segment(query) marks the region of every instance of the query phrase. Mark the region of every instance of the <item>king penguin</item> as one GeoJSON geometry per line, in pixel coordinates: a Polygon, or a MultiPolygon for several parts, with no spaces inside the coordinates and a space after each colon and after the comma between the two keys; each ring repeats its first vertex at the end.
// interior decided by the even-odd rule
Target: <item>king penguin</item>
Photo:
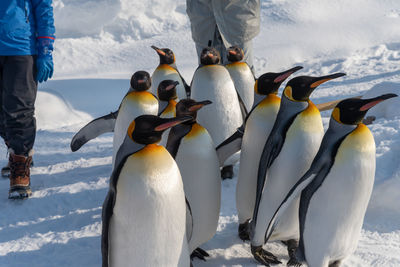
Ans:
{"type": "Polygon", "coordinates": [[[251,109],[253,105],[254,99],[254,90],[255,78],[253,73],[247,63],[242,61],[244,57],[244,53],[242,49],[238,46],[233,46],[227,49],[227,54],[228,64],[225,65],[234,83],[237,92],[243,115],[246,116],[251,109]]]}
{"type": "Polygon", "coordinates": [[[243,240],[249,240],[249,231],[248,226],[249,222],[252,217],[254,208],[257,180],[257,173],[259,161],[264,147],[259,144],[265,144],[266,141],[274,124],[280,105],[280,99],[277,95],[280,85],[291,75],[303,67],[298,66],[279,73],[274,73],[270,72],[262,75],[258,78],[254,87],[255,94],[259,96],[263,96],[263,99],[256,104],[249,114],[245,123],[244,132],[241,146],[240,161],[237,185],[236,186],[236,205],[239,222],[239,237],[243,240]]]}
{"type": "Polygon", "coordinates": [[[198,247],[212,238],[215,234],[217,229],[220,209],[221,193],[221,183],[218,160],[216,153],[214,144],[206,129],[196,122],[197,111],[205,105],[211,104],[211,101],[205,101],[197,102],[191,99],[184,99],[179,101],[176,107],[176,116],[191,116],[193,119],[173,127],[170,131],[166,148],[176,160],[182,176],[186,198],[190,206],[191,214],[191,218],[187,222],[189,249],[193,256],[201,257],[209,255],[198,248],[198,247]]]}
{"type": "Polygon", "coordinates": [[[163,131],[168,128],[191,119],[189,116],[167,119],[163,119],[153,115],[143,115],[136,118],[129,126],[123,142],[120,147],[117,154],[114,169],[111,176],[109,190],[103,205],[102,216],[102,267],[137,266],[172,266],[187,267],[191,265],[185,228],[186,220],[186,213],[185,198],[181,175],[175,161],[164,147],[156,144],[160,139],[163,131]]]}
{"type": "MultiPolygon", "coordinates": [[[[215,145],[217,146],[234,133],[238,127],[242,126],[243,120],[237,93],[233,82],[228,71],[224,66],[219,64],[220,60],[220,56],[218,52],[215,48],[208,47],[203,49],[200,58],[200,65],[195,72],[191,84],[191,95],[194,100],[200,101],[206,99],[212,101],[213,105],[206,109],[198,111],[198,122],[208,130],[212,138],[215,145]]],[[[223,178],[230,178],[233,176],[232,165],[226,163],[222,171],[223,178]]]]}
{"type": "Polygon", "coordinates": [[[162,80],[172,80],[180,82],[176,89],[177,95],[179,99],[183,99],[190,96],[190,87],[185,81],[181,74],[179,72],[176,65],[175,58],[173,51],[167,48],[163,48],[161,49],[155,46],[150,46],[155,50],[159,56],[160,61],[158,66],[154,71],[151,77],[153,85],[150,92],[156,93],[157,87],[162,80]]]}
{"type": "MultiPolygon", "coordinates": [[[[316,87],[325,82],[346,75],[339,73],[320,77],[299,76],[292,79],[287,83],[282,95],[280,107],[274,124],[263,149],[259,162],[254,210],[251,225],[251,250],[255,259],[266,265],[279,262],[276,257],[262,248],[265,241],[265,234],[270,220],[284,197],[310,166],[318,150],[324,133],[320,112],[308,98],[316,87]]],[[[298,243],[299,233],[297,216],[298,204],[298,199],[286,210],[280,223],[274,230],[270,238],[271,241],[276,240],[284,241],[287,246],[290,259],[287,265],[296,265],[294,253],[298,243]]]]}
{"type": "MultiPolygon", "coordinates": [[[[176,113],[175,108],[177,103],[176,100],[177,100],[176,87],[179,83],[178,81],[168,80],[163,80],[158,86],[157,91],[157,95],[159,100],[159,104],[158,115],[162,118],[174,118],[176,113]]],[[[166,144],[169,133],[169,129],[163,133],[162,138],[160,142],[160,145],[166,146],[166,144]]]]}
{"type": "Polygon", "coordinates": [[[115,122],[113,141],[113,166],[114,166],[116,154],[125,137],[127,129],[130,123],[138,116],[145,114],[153,115],[157,115],[158,111],[158,106],[159,104],[157,98],[152,94],[146,91],[151,87],[151,79],[149,74],[145,71],[137,71],[132,75],[131,80],[131,88],[122,100],[119,108],[118,115],[115,122]]]}
{"type": "Polygon", "coordinates": [[[309,267],[339,267],[344,259],[352,254],[356,249],[368,203],[370,198],[374,182],[375,168],[376,159],[374,138],[367,126],[361,122],[368,110],[377,104],[387,99],[398,96],[394,94],[386,94],[370,99],[360,99],[352,98],[344,100],[337,104],[332,113],[328,129],[323,138],[320,148],[309,169],[294,186],[287,195],[270,222],[266,234],[267,238],[271,235],[285,210],[300,194],[300,204],[298,214],[300,229],[300,240],[296,255],[298,261],[306,262],[309,267]]]}

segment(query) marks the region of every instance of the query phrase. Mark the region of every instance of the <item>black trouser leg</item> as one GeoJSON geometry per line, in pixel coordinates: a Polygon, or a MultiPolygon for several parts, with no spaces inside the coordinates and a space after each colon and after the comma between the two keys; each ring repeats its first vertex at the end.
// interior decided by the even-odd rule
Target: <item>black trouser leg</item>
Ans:
{"type": "Polygon", "coordinates": [[[4,137],[10,148],[12,148],[17,155],[26,155],[33,148],[36,132],[36,121],[34,117],[34,107],[37,91],[37,83],[34,77],[36,70],[34,56],[0,56],[1,80],[1,93],[0,128],[4,129],[4,137]]]}

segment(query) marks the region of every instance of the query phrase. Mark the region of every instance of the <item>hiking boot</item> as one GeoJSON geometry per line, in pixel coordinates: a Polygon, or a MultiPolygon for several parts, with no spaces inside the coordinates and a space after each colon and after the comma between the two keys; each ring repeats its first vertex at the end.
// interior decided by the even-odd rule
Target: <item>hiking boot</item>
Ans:
{"type": "Polygon", "coordinates": [[[9,199],[23,199],[27,198],[31,195],[30,182],[30,167],[32,160],[33,151],[31,151],[28,156],[20,155],[16,155],[12,149],[10,149],[9,163],[10,167],[10,182],[9,199]]]}
{"type": "MultiPolygon", "coordinates": [[[[10,172],[10,163],[8,162],[6,166],[4,166],[1,170],[1,176],[4,178],[9,178],[10,172]]],[[[34,164],[33,161],[32,159],[30,166],[31,168],[34,164]]]]}

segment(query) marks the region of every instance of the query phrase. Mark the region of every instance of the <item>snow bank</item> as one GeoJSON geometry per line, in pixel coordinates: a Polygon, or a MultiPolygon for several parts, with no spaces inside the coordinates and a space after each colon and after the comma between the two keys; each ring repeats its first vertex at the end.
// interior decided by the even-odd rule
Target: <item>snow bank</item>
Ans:
{"type": "Polygon", "coordinates": [[[386,100],[383,102],[370,109],[367,116],[374,116],[377,118],[381,118],[392,119],[396,117],[400,116],[400,87],[400,83],[384,82],[374,86],[368,91],[364,94],[363,98],[371,98],[376,97],[380,95],[391,93],[397,94],[399,97],[397,97],[386,100]]]}
{"type": "Polygon", "coordinates": [[[145,1],[116,0],[54,0],[54,11],[56,20],[57,36],[63,38],[73,38],[85,36],[96,36],[104,33],[108,33],[114,38],[122,41],[133,39],[138,40],[152,37],[166,31],[174,31],[178,30],[183,26],[187,25],[186,9],[184,0],[174,1],[157,0],[145,1]]]}
{"type": "Polygon", "coordinates": [[[79,129],[83,122],[89,122],[92,118],[90,115],[84,112],[75,110],[71,107],[69,103],[65,101],[61,95],[54,91],[38,91],[35,114],[37,122],[37,130],[54,130],[67,127],[75,126],[71,130],[79,129]]]}

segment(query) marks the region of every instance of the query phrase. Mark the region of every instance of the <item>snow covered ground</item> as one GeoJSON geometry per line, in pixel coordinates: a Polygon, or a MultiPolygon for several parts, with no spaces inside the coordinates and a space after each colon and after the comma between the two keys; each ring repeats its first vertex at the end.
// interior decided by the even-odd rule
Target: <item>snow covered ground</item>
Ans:
{"type": "MultiPolygon", "coordinates": [[[[185,13],[185,0],[162,0],[142,1],[116,0],[54,0],[57,35],[55,58],[55,76],[53,80],[40,85],[36,113],[38,128],[32,175],[33,197],[25,201],[11,201],[7,199],[8,180],[0,179],[0,249],[0,266],[99,266],[101,262],[100,245],[101,219],[101,206],[106,194],[111,170],[112,135],[108,134],[89,142],[76,153],[70,152],[69,144],[74,132],[93,118],[115,110],[129,86],[129,79],[133,72],[143,69],[152,72],[158,63],[158,57],[150,45],[170,48],[175,51],[178,67],[188,82],[197,66],[194,44],[191,39],[189,23],[185,13]]],[[[400,2],[396,0],[333,0],[298,0],[263,0],[261,33],[254,41],[256,71],[258,76],[267,71],[280,71],[299,64],[305,68],[296,75],[322,75],[335,72],[346,72],[347,76],[322,85],[312,94],[312,100],[317,103],[358,95],[370,97],[386,92],[400,93],[400,2]]],[[[400,97],[386,101],[367,114],[378,118],[370,127],[375,138],[377,149],[377,166],[374,191],[370,202],[357,252],[344,263],[345,267],[363,266],[400,266],[400,159],[400,97]]],[[[234,195],[236,182],[236,177],[222,183],[221,215],[217,235],[202,247],[212,254],[206,263],[195,259],[194,266],[257,266],[251,255],[248,243],[241,242],[237,235],[237,220],[234,195]]],[[[266,246],[286,262],[286,249],[276,242],[266,246]]],[[[6,148],[0,146],[0,165],[6,164],[6,148]]],[[[322,112],[325,127],[331,113],[322,112]]]]}

